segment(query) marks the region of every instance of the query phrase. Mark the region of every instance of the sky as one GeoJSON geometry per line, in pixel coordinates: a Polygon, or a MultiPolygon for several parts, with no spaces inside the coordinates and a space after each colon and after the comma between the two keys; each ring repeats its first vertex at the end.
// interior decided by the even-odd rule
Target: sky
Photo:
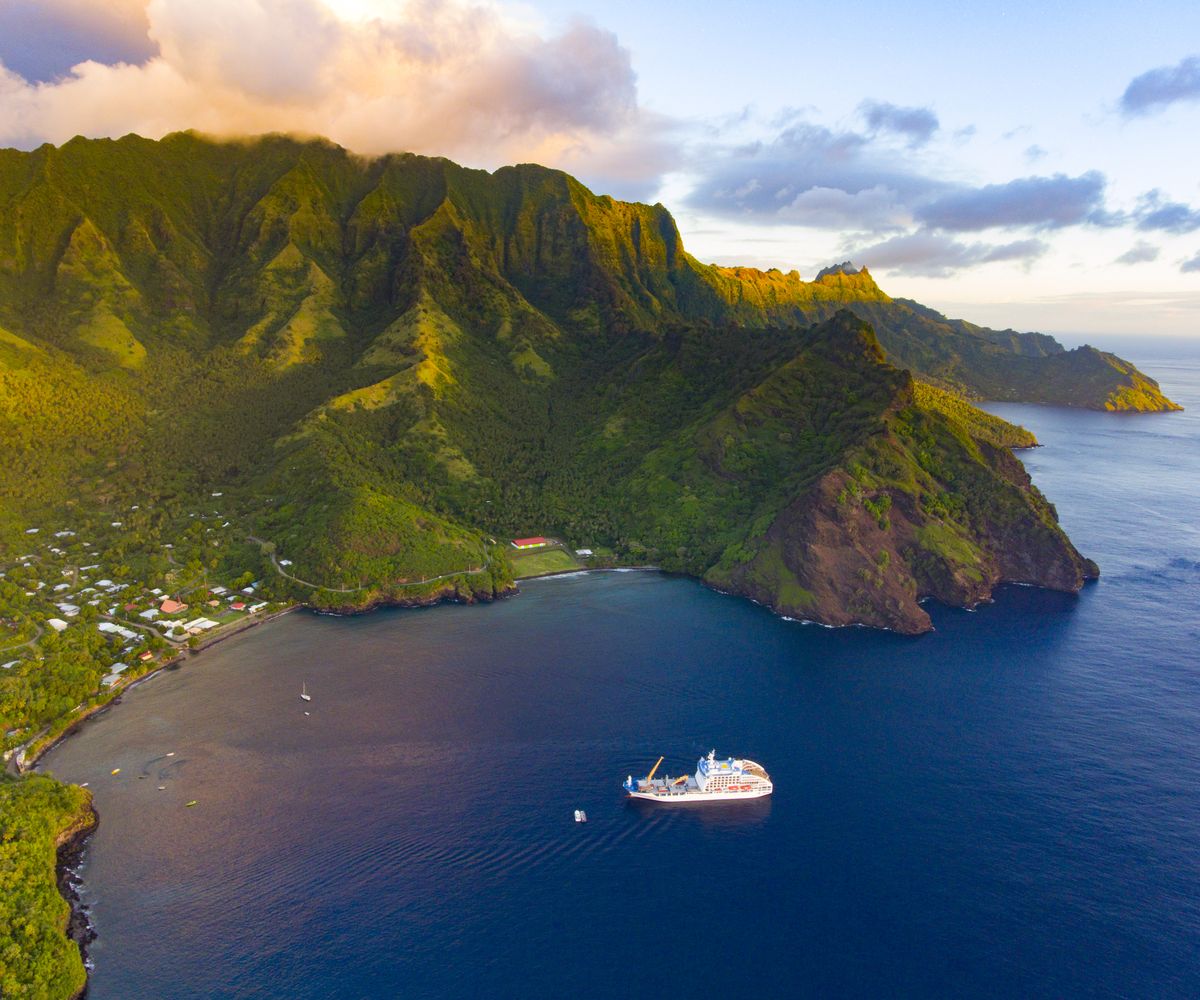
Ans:
{"type": "Polygon", "coordinates": [[[0,145],[26,149],[75,136],[160,135],[186,127],[224,136],[279,131],[324,135],[359,153],[418,151],[485,168],[532,161],[568,170],[598,193],[665,204],[675,216],[689,250],[704,261],[797,270],[810,279],[820,267],[847,259],[868,267],[886,291],[986,325],[1056,333],[1200,337],[1200,3],[944,3],[711,3],[706,0],[523,0],[0,0],[0,145]]]}

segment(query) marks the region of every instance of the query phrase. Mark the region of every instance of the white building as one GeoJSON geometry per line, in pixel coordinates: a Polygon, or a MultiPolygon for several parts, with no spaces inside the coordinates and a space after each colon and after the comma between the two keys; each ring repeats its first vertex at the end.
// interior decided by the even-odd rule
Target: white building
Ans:
{"type": "Polygon", "coordinates": [[[182,625],[183,629],[188,632],[197,631],[203,631],[219,626],[220,623],[201,617],[182,625]]]}

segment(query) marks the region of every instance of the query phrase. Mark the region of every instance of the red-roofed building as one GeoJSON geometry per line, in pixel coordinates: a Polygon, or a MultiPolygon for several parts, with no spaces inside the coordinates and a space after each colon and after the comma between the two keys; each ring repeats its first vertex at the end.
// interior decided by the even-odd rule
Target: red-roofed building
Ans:
{"type": "Polygon", "coordinates": [[[148,650],[143,652],[139,656],[139,660],[143,662],[148,662],[154,658],[154,653],[148,650]]]}
{"type": "Polygon", "coordinates": [[[167,614],[174,614],[187,609],[188,605],[170,598],[165,598],[160,605],[160,612],[167,614]]]}
{"type": "Polygon", "coordinates": [[[547,539],[540,536],[534,537],[511,540],[513,547],[519,550],[533,549],[543,547],[549,544],[547,539]]]}
{"type": "Polygon", "coordinates": [[[239,600],[231,603],[230,608],[236,611],[240,611],[245,610],[246,606],[245,602],[239,600]]]}

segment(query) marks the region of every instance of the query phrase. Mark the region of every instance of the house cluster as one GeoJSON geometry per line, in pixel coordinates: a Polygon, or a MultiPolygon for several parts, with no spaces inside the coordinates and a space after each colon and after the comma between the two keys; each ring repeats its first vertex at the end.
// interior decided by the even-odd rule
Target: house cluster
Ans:
{"type": "MultiPolygon", "coordinates": [[[[158,616],[180,615],[188,609],[188,603],[169,597],[163,597],[157,608],[152,608],[140,613],[142,617],[158,619],[156,623],[165,630],[163,634],[168,639],[177,640],[197,635],[227,623],[208,616],[221,613],[214,610],[189,620],[182,617],[172,619],[158,616]]],[[[260,580],[238,591],[232,592],[225,586],[215,586],[208,592],[214,596],[205,603],[208,608],[220,609],[223,603],[227,605],[228,611],[251,614],[261,611],[269,603],[265,601],[249,603],[242,596],[253,596],[261,585],[260,580]]]]}
{"type": "MultiPolygon", "coordinates": [[[[80,538],[76,530],[43,525],[24,529],[32,550],[0,569],[0,581],[9,575],[20,582],[26,602],[13,609],[13,645],[8,657],[0,657],[0,670],[15,668],[29,654],[18,649],[21,638],[37,638],[38,633],[62,633],[71,628],[95,627],[110,640],[114,661],[103,676],[105,686],[115,686],[130,667],[156,657],[144,647],[151,637],[161,637],[177,643],[263,610],[269,603],[260,598],[261,580],[241,588],[218,586],[205,589],[194,580],[178,579],[174,586],[184,586],[184,592],[166,593],[163,589],[105,577],[101,554],[107,546],[103,537],[91,542],[80,538]]],[[[172,565],[182,570],[184,557],[174,550],[192,551],[198,542],[207,548],[210,542],[194,540],[196,529],[173,545],[165,542],[161,547],[172,565]]],[[[187,515],[210,523],[202,530],[210,532],[231,527],[232,519],[213,508],[187,515]]],[[[108,536],[124,532],[128,523],[119,511],[99,522],[96,530],[108,536]]],[[[221,498],[218,490],[210,496],[221,498]]]]}

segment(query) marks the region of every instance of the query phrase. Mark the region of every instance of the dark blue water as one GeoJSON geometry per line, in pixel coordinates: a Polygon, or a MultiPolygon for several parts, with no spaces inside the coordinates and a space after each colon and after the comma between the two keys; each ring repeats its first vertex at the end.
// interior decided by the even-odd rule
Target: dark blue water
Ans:
{"type": "Polygon", "coordinates": [[[1030,426],[1046,446],[1023,457],[1082,551],[1099,560],[1105,575],[1078,598],[1013,587],[976,613],[934,608],[937,633],[917,639],[793,624],[688,581],[632,572],[530,583],[519,598],[487,607],[385,613],[349,620],[296,614],[206,652],[181,671],[158,676],[52,754],[46,765],[67,779],[91,782],[102,820],[86,861],[87,894],[99,933],[91,998],[328,997],[1200,996],[1200,363],[1163,359],[1152,369],[1189,413],[1136,418],[1011,405],[993,409],[1030,426]],[[778,789],[769,801],[671,810],[624,802],[619,783],[665,754],[668,771],[680,773],[711,747],[764,762],[778,789]],[[314,697],[307,719],[297,696],[302,678],[314,697]]]}

